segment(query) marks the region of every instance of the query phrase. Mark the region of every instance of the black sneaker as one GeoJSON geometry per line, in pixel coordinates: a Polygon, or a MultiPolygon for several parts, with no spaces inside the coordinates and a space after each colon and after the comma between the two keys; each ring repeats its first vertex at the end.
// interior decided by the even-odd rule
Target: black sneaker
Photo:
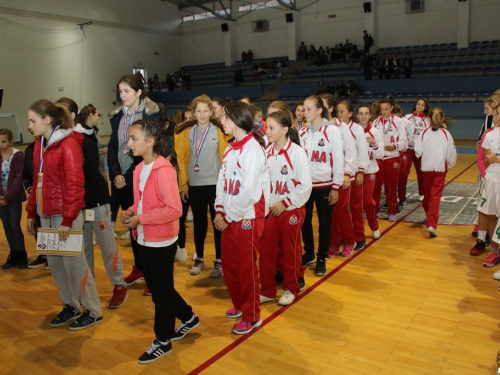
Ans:
{"type": "Polygon", "coordinates": [[[6,270],[15,267],[18,263],[17,259],[16,257],[9,254],[6,263],[0,267],[4,270],[6,270]]]}
{"type": "Polygon", "coordinates": [[[298,280],[299,287],[300,291],[306,290],[305,289],[306,286],[305,281],[303,277],[299,277],[298,280]]]}
{"type": "Polygon", "coordinates": [[[173,335],[170,340],[174,341],[183,339],[188,332],[193,329],[199,326],[200,322],[200,321],[199,317],[195,314],[194,313],[192,318],[190,322],[185,322],[187,323],[181,322],[181,323],[176,329],[173,335]]]}
{"type": "Polygon", "coordinates": [[[383,202],[385,203],[381,205],[382,208],[387,209],[388,207],[388,206],[387,202],[383,202]]]}
{"type": "Polygon", "coordinates": [[[401,208],[406,206],[406,200],[401,200],[398,202],[398,206],[401,207],[401,208]]]}
{"type": "Polygon", "coordinates": [[[312,254],[304,253],[302,257],[302,266],[305,267],[310,264],[315,263],[316,259],[314,253],[312,254]]]}
{"type": "Polygon", "coordinates": [[[47,260],[45,256],[39,255],[34,261],[28,264],[28,268],[33,269],[43,266],[47,264],[47,260]]]}
{"type": "Polygon", "coordinates": [[[284,280],[283,271],[276,271],[275,275],[275,279],[277,286],[282,285],[284,280]]]}
{"type": "Polygon", "coordinates": [[[155,361],[164,355],[169,353],[172,349],[172,345],[170,341],[164,345],[159,341],[155,339],[152,344],[140,357],[138,361],[139,364],[147,364],[151,363],[155,361]]]}
{"type": "Polygon", "coordinates": [[[56,318],[51,321],[50,326],[53,327],[58,327],[70,321],[72,321],[80,317],[81,313],[81,312],[75,309],[71,306],[66,304],[63,305],[63,310],[58,314],[56,318]]]}
{"type": "Polygon", "coordinates": [[[399,206],[399,203],[396,207],[396,212],[399,213],[401,212],[401,206],[399,206]]]}
{"type": "Polygon", "coordinates": [[[81,330],[100,323],[104,320],[102,316],[98,318],[94,318],[90,316],[90,311],[86,309],[85,309],[83,313],[81,314],[79,318],[69,325],[68,329],[71,330],[81,330]]]}
{"type": "Polygon", "coordinates": [[[17,268],[18,270],[22,270],[27,269],[28,265],[28,260],[26,254],[22,255],[18,258],[17,268]]]}
{"type": "Polygon", "coordinates": [[[364,241],[357,241],[353,250],[356,251],[362,250],[365,246],[366,244],[366,240],[362,240],[364,241]]]}
{"type": "Polygon", "coordinates": [[[318,258],[316,262],[316,267],[314,272],[316,276],[322,276],[326,274],[326,264],[325,259],[319,258],[318,258]]]}

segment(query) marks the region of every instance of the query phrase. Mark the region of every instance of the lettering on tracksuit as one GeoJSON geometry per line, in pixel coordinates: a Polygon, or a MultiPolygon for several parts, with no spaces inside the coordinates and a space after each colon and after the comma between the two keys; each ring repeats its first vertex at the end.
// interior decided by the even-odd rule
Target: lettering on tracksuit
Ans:
{"type": "Polygon", "coordinates": [[[230,179],[228,184],[228,179],[224,180],[224,193],[226,193],[230,195],[236,196],[240,193],[241,181],[237,180],[230,179]]]}
{"type": "Polygon", "coordinates": [[[290,194],[290,192],[287,185],[287,182],[282,183],[281,181],[277,181],[276,180],[274,188],[271,184],[271,194],[281,195],[290,194]]]}

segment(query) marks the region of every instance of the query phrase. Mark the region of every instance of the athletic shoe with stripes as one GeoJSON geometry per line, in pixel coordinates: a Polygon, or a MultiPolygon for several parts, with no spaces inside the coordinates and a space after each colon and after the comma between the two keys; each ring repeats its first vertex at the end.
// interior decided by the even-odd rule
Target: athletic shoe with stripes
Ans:
{"type": "Polygon", "coordinates": [[[199,317],[195,314],[194,313],[192,317],[189,321],[183,322],[177,327],[172,337],[171,338],[172,341],[180,340],[184,338],[188,332],[197,327],[200,325],[200,321],[199,317]]]}
{"type": "Polygon", "coordinates": [[[238,310],[234,308],[232,308],[226,311],[226,317],[231,319],[235,319],[242,316],[242,310],[238,310]]]}
{"type": "Polygon", "coordinates": [[[245,334],[250,332],[255,328],[259,327],[262,323],[263,322],[259,319],[258,321],[252,322],[247,321],[243,320],[238,324],[234,327],[233,332],[237,334],[245,334]]]}
{"type": "Polygon", "coordinates": [[[96,318],[91,317],[90,315],[90,311],[86,309],[85,309],[83,313],[72,323],[68,326],[68,329],[73,331],[76,330],[81,330],[103,322],[103,316],[96,318]]]}
{"type": "Polygon", "coordinates": [[[159,341],[155,339],[151,345],[140,357],[138,361],[139,364],[148,364],[154,362],[161,357],[169,353],[172,349],[172,345],[170,341],[165,344],[163,344],[159,341]]]}
{"type": "Polygon", "coordinates": [[[484,261],[483,264],[484,267],[492,267],[500,263],[500,255],[496,253],[492,252],[488,256],[484,261]]]}
{"type": "Polygon", "coordinates": [[[50,324],[51,327],[58,327],[76,319],[81,316],[81,311],[79,311],[75,309],[71,306],[66,304],[63,305],[63,309],[57,316],[57,317],[52,320],[50,324]]]}

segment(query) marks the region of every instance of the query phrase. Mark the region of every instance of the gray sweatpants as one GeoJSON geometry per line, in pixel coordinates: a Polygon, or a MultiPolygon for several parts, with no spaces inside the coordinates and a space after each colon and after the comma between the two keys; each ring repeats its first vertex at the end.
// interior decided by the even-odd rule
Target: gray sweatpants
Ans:
{"type": "MultiPolygon", "coordinates": [[[[67,256],[47,256],[48,265],[58,288],[60,297],[64,304],[70,305],[81,312],[81,305],[90,311],[90,316],[94,318],[100,317],[103,315],[99,298],[94,278],[87,263],[83,250],[81,257],[67,256]]],[[[62,215],[55,215],[50,217],[41,217],[41,228],[49,228],[58,229],[62,222],[62,215]]],[[[71,229],[76,230],[83,230],[83,216],[81,212],[73,222],[71,229]]]]}
{"type": "Polygon", "coordinates": [[[94,276],[94,259],[93,236],[93,232],[95,232],[97,240],[100,246],[105,268],[108,274],[111,279],[112,285],[127,285],[124,280],[123,269],[123,264],[114,236],[114,227],[110,217],[110,205],[106,204],[92,209],[94,212],[94,221],[84,223],[84,245],[85,255],[89,266],[94,276]]]}

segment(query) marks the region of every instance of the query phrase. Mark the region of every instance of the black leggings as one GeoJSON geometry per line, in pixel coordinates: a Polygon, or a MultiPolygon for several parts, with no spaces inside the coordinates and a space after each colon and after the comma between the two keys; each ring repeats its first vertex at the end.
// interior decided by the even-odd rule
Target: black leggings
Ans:
{"type": "MultiPolygon", "coordinates": [[[[119,196],[120,204],[122,211],[128,210],[132,206],[134,202],[133,193],[133,186],[127,185],[119,190],[119,196]]],[[[132,229],[130,229],[130,239],[134,257],[134,263],[138,270],[142,270],[142,265],[141,260],[138,253],[138,245],[137,240],[133,238],[132,233],[132,229]]]]}

